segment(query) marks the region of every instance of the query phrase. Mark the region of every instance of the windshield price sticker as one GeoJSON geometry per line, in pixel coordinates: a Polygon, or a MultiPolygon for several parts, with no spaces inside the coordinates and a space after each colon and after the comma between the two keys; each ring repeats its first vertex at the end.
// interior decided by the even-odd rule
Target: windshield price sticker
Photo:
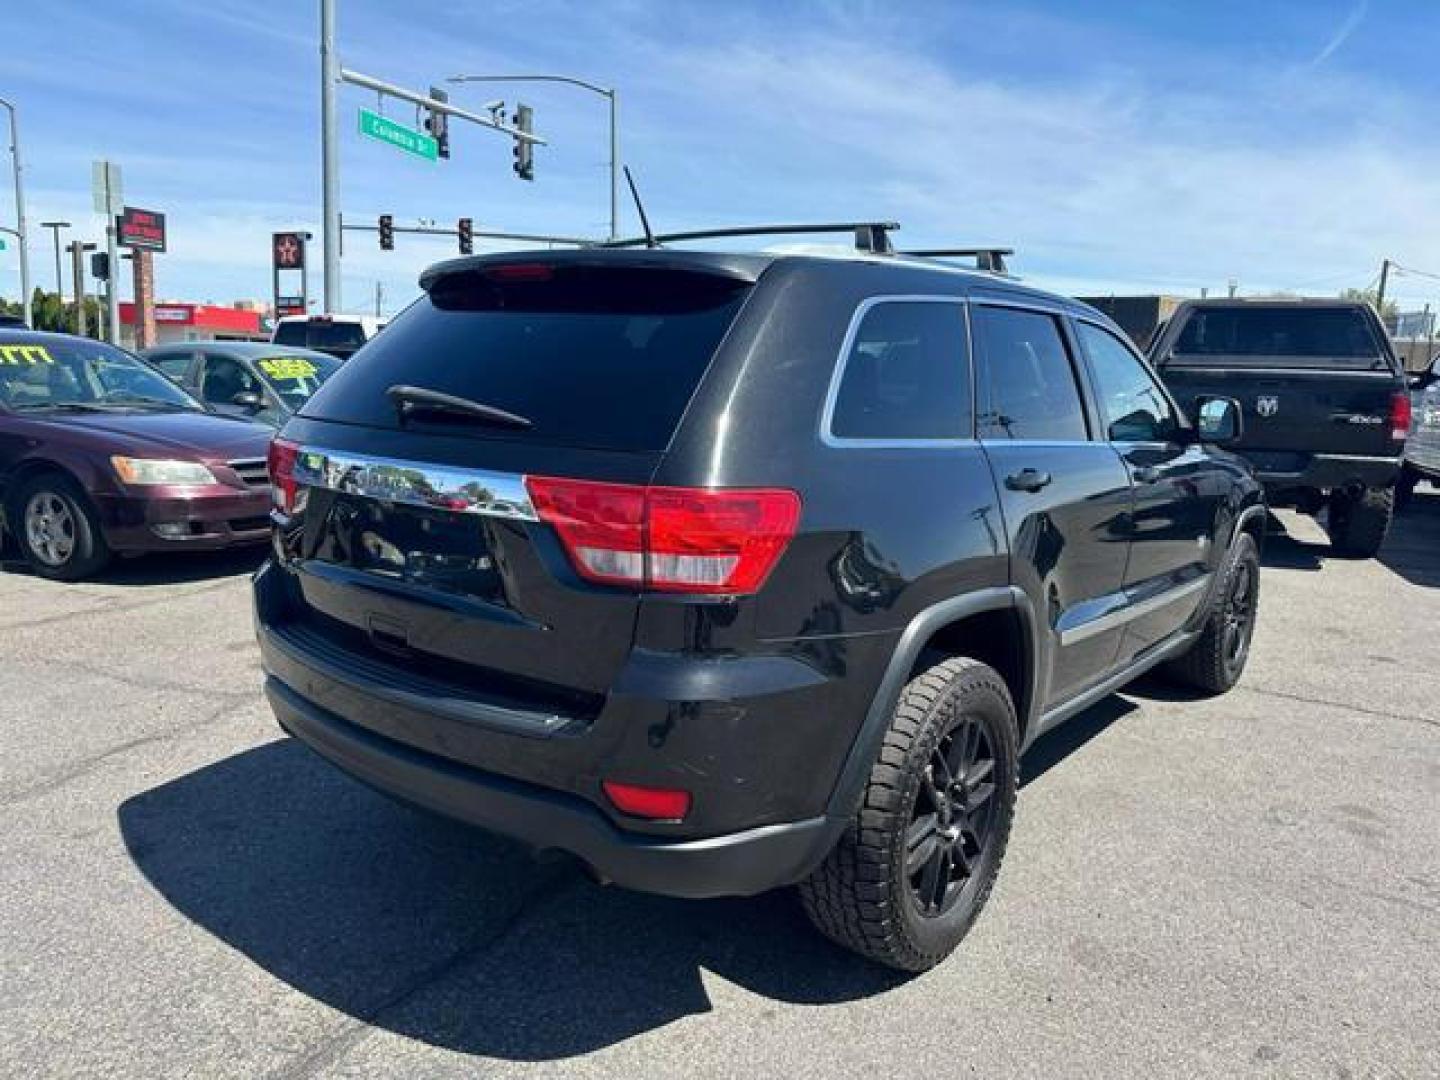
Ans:
{"type": "Polygon", "coordinates": [[[41,364],[51,364],[55,362],[47,347],[40,345],[0,345],[0,364],[18,365],[41,364]]]}
{"type": "Polygon", "coordinates": [[[282,358],[265,358],[258,361],[259,367],[271,378],[277,380],[300,380],[315,377],[317,370],[313,362],[299,357],[284,357],[282,358]]]}

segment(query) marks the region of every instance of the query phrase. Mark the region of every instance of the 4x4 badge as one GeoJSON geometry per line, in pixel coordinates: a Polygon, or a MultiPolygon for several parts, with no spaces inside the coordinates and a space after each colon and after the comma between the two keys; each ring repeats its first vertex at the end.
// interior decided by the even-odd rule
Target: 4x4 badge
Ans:
{"type": "Polygon", "coordinates": [[[1261,396],[1257,397],[1255,405],[1257,414],[1262,417],[1272,417],[1278,413],[1279,405],[1278,397],[1274,396],[1261,396]]]}

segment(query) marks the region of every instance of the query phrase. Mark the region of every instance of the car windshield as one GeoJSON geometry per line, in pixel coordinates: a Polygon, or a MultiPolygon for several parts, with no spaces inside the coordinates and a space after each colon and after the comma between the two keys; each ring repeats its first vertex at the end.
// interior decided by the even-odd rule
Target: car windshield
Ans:
{"type": "Polygon", "coordinates": [[[291,411],[297,410],[341,365],[340,361],[326,354],[312,353],[278,353],[255,360],[256,367],[264,380],[291,411]]]}
{"type": "Polygon", "coordinates": [[[17,411],[54,409],[196,411],[204,408],[197,400],[148,365],[124,351],[102,343],[75,338],[37,338],[0,339],[0,404],[17,411]]]}

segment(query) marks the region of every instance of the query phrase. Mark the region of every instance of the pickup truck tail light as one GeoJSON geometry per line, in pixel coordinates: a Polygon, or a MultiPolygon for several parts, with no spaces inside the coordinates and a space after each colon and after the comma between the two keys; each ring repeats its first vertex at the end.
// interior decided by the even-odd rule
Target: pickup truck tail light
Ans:
{"type": "Polygon", "coordinates": [[[1402,392],[1396,392],[1391,396],[1390,412],[1391,436],[1393,440],[1402,442],[1406,440],[1410,431],[1412,419],[1412,405],[1408,393],[1402,392]]]}
{"type": "Polygon", "coordinates": [[[800,497],[792,491],[779,489],[710,489],[617,484],[530,475],[525,480],[540,519],[555,528],[578,574],[590,581],[658,591],[714,595],[741,595],[758,591],[794,535],[800,518],[800,497]]]}

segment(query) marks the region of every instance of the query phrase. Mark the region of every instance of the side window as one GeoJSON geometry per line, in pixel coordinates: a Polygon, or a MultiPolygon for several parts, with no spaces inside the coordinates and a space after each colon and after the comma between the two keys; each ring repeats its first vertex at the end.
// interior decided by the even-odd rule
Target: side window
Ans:
{"type": "Polygon", "coordinates": [[[964,307],[958,302],[898,301],[878,302],[863,315],[845,361],[831,417],[830,434],[838,438],[882,440],[910,440],[971,438],[972,408],[964,307]]]}
{"type": "Polygon", "coordinates": [[[1161,442],[1173,439],[1179,426],[1175,413],[1161,390],[1133,352],[1110,332],[1083,322],[1077,322],[1078,333],[1091,363],[1101,415],[1106,426],[1106,439],[1119,442],[1161,442]]]}
{"type": "Polygon", "coordinates": [[[261,392],[258,382],[233,358],[208,354],[205,358],[201,397],[206,404],[230,405],[237,394],[248,391],[261,392]]]}
{"type": "Polygon", "coordinates": [[[976,306],[972,318],[977,347],[978,430],[981,438],[1054,441],[1086,441],[1088,436],[1082,400],[1069,354],[1056,318],[1044,313],[1006,308],[976,306]]]}
{"type": "Polygon", "coordinates": [[[167,353],[152,361],[164,374],[175,381],[184,382],[193,361],[193,354],[188,352],[167,353]]]}

